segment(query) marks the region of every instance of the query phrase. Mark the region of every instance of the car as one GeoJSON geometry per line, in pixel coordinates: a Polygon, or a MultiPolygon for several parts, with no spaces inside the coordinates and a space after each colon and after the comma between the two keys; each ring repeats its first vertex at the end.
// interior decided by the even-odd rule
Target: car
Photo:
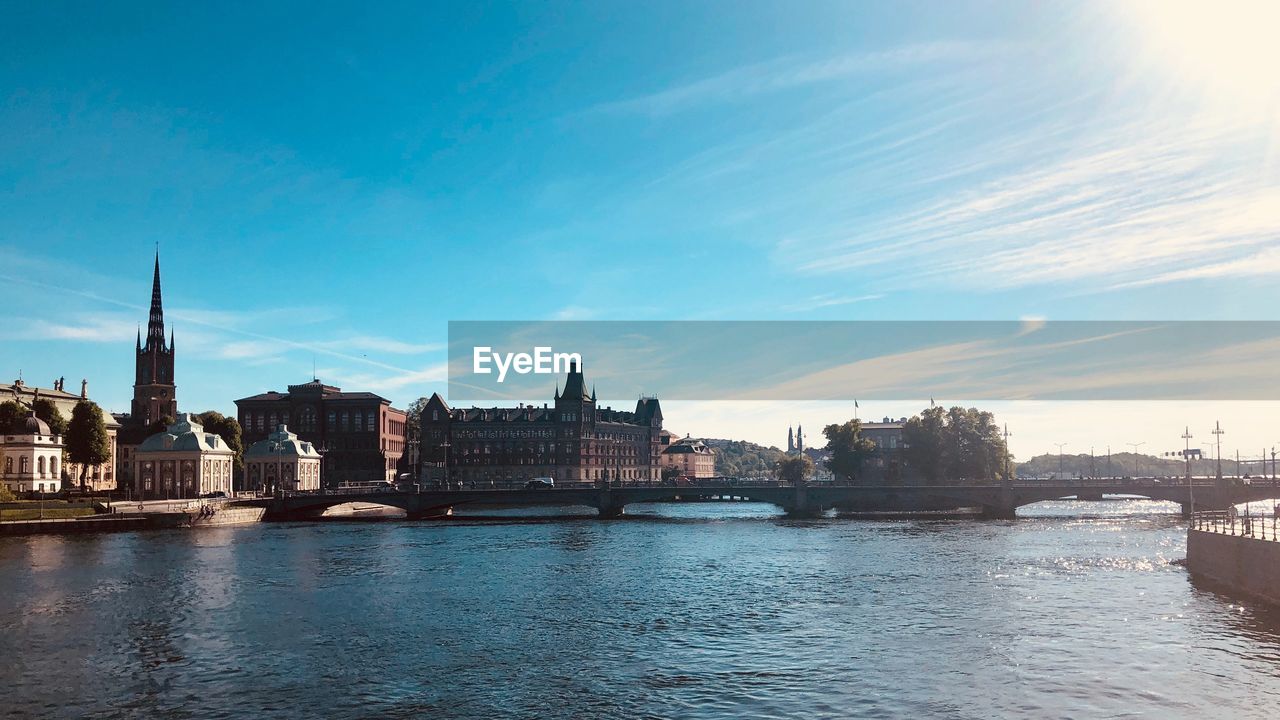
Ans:
{"type": "Polygon", "coordinates": [[[530,490],[549,488],[554,488],[555,484],[553,478],[547,477],[539,477],[529,480],[525,485],[525,489],[530,490]]]}
{"type": "Polygon", "coordinates": [[[226,498],[227,494],[223,491],[214,491],[212,492],[206,493],[200,496],[200,498],[207,499],[211,499],[226,498]]]}

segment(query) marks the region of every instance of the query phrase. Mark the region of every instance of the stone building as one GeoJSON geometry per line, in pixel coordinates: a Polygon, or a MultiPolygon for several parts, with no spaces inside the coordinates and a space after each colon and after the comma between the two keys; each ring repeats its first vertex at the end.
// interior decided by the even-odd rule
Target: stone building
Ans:
{"type": "Polygon", "coordinates": [[[314,379],[307,383],[288,386],[286,393],[273,391],[235,400],[245,444],[267,439],[271,431],[279,425],[287,425],[324,455],[324,472],[326,485],[394,480],[398,463],[405,450],[406,414],[390,406],[390,401],[371,392],[347,392],[314,379]]]}
{"type": "Polygon", "coordinates": [[[318,490],[321,486],[321,455],[310,442],[301,439],[281,423],[268,437],[255,443],[246,449],[244,456],[245,472],[245,490],[271,493],[277,490],[294,491],[318,490]]]}
{"type": "Polygon", "coordinates": [[[64,445],[60,436],[54,435],[46,422],[37,418],[33,410],[20,432],[0,436],[3,443],[0,447],[0,469],[4,486],[14,493],[39,492],[44,493],[60,491],[61,485],[59,474],[64,445]]]}
{"type": "Polygon", "coordinates": [[[444,481],[506,486],[520,484],[534,477],[552,477],[558,482],[595,482],[605,480],[627,483],[653,483],[660,480],[660,436],[663,416],[657,398],[640,398],[633,412],[598,407],[594,390],[588,393],[581,369],[573,362],[563,392],[556,391],[553,405],[458,409],[450,408],[439,394],[433,394],[421,412],[421,479],[427,483],[444,481]]]}
{"type": "Polygon", "coordinates": [[[138,499],[188,499],[219,491],[231,495],[235,453],[218,434],[205,432],[203,427],[193,415],[184,414],[164,432],[153,435],[141,443],[133,454],[134,497],[138,499]]]}
{"type": "Polygon", "coordinates": [[[661,454],[661,459],[663,467],[673,467],[679,470],[681,476],[694,479],[703,478],[711,478],[716,476],[715,455],[713,450],[702,441],[686,437],[680,440],[672,442],[661,454]]]}
{"type": "MultiPolygon", "coordinates": [[[[0,384],[0,401],[13,400],[28,408],[32,407],[36,399],[43,399],[52,402],[62,416],[69,422],[76,404],[82,400],[88,400],[87,392],[88,380],[82,380],[79,394],[65,391],[65,378],[59,378],[53,381],[51,389],[27,385],[21,378],[10,384],[0,384]]],[[[107,435],[109,452],[107,461],[89,467],[85,477],[86,489],[93,491],[108,491],[118,488],[117,466],[118,440],[120,424],[111,414],[104,412],[103,417],[107,435]]],[[[78,486],[81,468],[78,464],[66,462],[65,455],[60,463],[60,474],[71,484],[78,486]]]]}

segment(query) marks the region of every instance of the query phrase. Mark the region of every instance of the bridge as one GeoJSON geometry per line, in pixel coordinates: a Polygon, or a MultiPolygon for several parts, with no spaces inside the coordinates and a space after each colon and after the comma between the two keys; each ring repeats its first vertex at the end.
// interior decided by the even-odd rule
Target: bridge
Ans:
{"type": "Polygon", "coordinates": [[[347,503],[374,504],[402,509],[413,519],[448,516],[454,508],[473,507],[582,506],[595,508],[602,517],[620,516],[628,504],[679,500],[738,499],[772,503],[793,516],[814,516],[830,509],[851,512],[941,512],[972,508],[985,517],[1014,518],[1019,507],[1045,501],[1063,499],[1100,500],[1105,495],[1127,495],[1178,503],[1186,516],[1192,509],[1223,510],[1235,504],[1280,497],[1280,482],[1270,479],[1194,478],[1189,484],[1185,478],[1127,478],[1042,481],[984,484],[917,485],[864,485],[818,483],[791,485],[768,481],[714,481],[689,485],[577,484],[538,489],[459,487],[455,489],[429,488],[409,491],[301,492],[244,502],[267,507],[266,519],[309,519],[321,516],[328,508],[347,503]]]}

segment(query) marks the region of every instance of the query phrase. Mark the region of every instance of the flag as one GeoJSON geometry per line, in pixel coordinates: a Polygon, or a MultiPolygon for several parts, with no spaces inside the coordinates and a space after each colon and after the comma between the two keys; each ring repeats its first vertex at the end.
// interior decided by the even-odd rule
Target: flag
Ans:
{"type": "Polygon", "coordinates": [[[855,398],[855,409],[859,408],[859,405],[857,400],[855,398]]]}
{"type": "Polygon", "coordinates": [[[933,407],[935,406],[934,398],[932,396],[930,399],[930,406],[933,407]]]}

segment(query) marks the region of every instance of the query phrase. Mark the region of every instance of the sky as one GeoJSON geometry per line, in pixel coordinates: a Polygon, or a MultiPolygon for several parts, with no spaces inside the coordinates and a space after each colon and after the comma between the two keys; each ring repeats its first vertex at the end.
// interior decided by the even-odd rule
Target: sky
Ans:
{"type": "MultiPolygon", "coordinates": [[[[234,399],[310,379],[381,393],[399,406],[444,388],[450,320],[1273,320],[1280,295],[1280,53],[1270,34],[1280,16],[1276,5],[1231,0],[1211,3],[1134,2],[708,3],[0,3],[0,276],[7,304],[0,319],[0,374],[48,387],[55,377],[88,378],[91,396],[111,411],[129,409],[135,332],[146,320],[153,254],[160,249],[167,320],[176,332],[180,409],[232,411],[234,399]]],[[[1182,426],[1203,434],[1222,419],[1228,443],[1259,449],[1280,442],[1275,404],[984,403],[982,399],[937,398],[997,408],[1019,456],[1126,441],[1178,447],[1182,426]]],[[[787,423],[816,427],[852,414],[848,406],[666,402],[668,426],[700,435],[782,444],[787,423]]],[[[863,408],[864,416],[913,414],[932,393],[922,387],[916,397],[863,408]]]]}

